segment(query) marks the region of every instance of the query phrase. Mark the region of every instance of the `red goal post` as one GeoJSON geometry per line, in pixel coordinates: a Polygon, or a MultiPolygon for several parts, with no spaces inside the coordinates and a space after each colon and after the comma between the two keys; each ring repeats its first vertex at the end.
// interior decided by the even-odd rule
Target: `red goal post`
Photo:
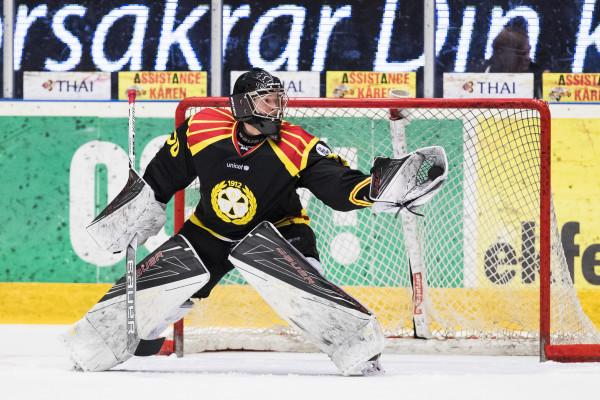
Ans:
{"type": "MultiPolygon", "coordinates": [[[[418,229],[422,237],[418,246],[424,254],[426,270],[448,264],[447,274],[459,276],[463,284],[426,277],[431,292],[437,297],[426,300],[428,312],[427,329],[432,331],[432,341],[442,343],[454,340],[469,342],[464,351],[468,353],[474,340],[496,341],[503,334],[508,341],[537,341],[541,360],[570,361],[600,361],[600,334],[582,311],[573,286],[565,277],[568,273],[558,234],[551,193],[551,117],[547,102],[531,99],[501,100],[477,99],[355,99],[291,98],[288,105],[288,115],[303,128],[306,121],[327,124],[325,128],[305,127],[308,132],[318,137],[329,131],[365,129],[355,140],[369,134],[369,130],[393,130],[394,122],[389,121],[389,110],[404,109],[405,122],[401,127],[405,150],[412,151],[414,146],[430,145],[433,136],[446,134],[454,129],[460,137],[455,149],[462,161],[454,161],[449,152],[449,167],[463,168],[464,180],[447,191],[459,199],[467,194],[456,193],[469,185],[474,185],[476,194],[468,207],[461,206],[463,232],[450,238],[463,242],[460,252],[453,248],[449,252],[462,253],[446,259],[442,250],[431,250],[428,243],[437,241],[426,230],[456,230],[452,219],[434,219],[440,226],[425,227],[429,214],[444,206],[433,204],[422,208],[425,213],[418,229]],[[523,321],[519,315],[513,320],[492,313],[486,299],[476,306],[464,305],[465,301],[455,298],[456,292],[480,302],[477,297],[490,293],[497,298],[505,299],[526,293],[521,301],[538,303],[529,305],[539,311],[534,322],[523,321]],[[508,240],[486,247],[480,244],[467,244],[466,236],[479,243],[479,236],[517,236],[521,228],[522,281],[507,289],[516,275],[517,256],[508,240]],[[519,207],[532,207],[533,224],[527,225],[518,220],[516,226],[495,225],[495,219],[505,219],[509,212],[520,213],[519,207]],[[484,313],[482,326],[471,327],[461,316],[452,316],[453,308],[464,308],[466,314],[484,313]],[[510,196],[502,199],[503,191],[512,191],[516,181],[530,181],[527,188],[516,188],[512,194],[528,204],[514,202],[510,196]],[[457,258],[474,266],[475,272],[465,272],[462,265],[452,265],[457,258]],[[505,136],[520,136],[514,143],[500,143],[505,136]],[[489,165],[481,167],[479,163],[487,162],[488,153],[495,153],[489,165]],[[539,276],[536,268],[535,251],[539,251],[539,276]],[[521,176],[513,167],[522,167],[527,175],[521,176]],[[489,222],[478,215],[483,212],[489,213],[489,222]],[[424,138],[422,143],[412,138],[422,134],[424,138]],[[484,201],[500,203],[492,206],[479,203],[484,201]],[[495,172],[509,163],[511,169],[495,172]],[[503,174],[508,172],[516,176],[504,179],[503,174]],[[577,314],[576,320],[571,323],[569,314],[577,314]],[[490,190],[496,197],[484,197],[490,190]],[[562,302],[568,303],[565,310],[560,309],[562,302]],[[334,127],[331,121],[338,121],[342,124],[334,127]],[[467,275],[475,277],[467,283],[467,275]],[[532,275],[524,276],[527,268],[532,275]]],[[[176,127],[199,109],[206,107],[229,108],[229,98],[186,98],[177,106],[175,121],[176,127]]],[[[175,195],[175,233],[180,229],[193,204],[186,205],[185,190],[175,195]]],[[[365,286],[368,299],[374,286],[385,286],[391,281],[387,275],[380,283],[357,283],[343,277],[333,279],[351,287],[365,286]]],[[[183,354],[184,320],[175,324],[173,349],[179,355],[183,354]]],[[[390,340],[410,337],[411,327],[388,330],[390,340]]],[[[379,300],[371,305],[379,319],[389,314],[384,306],[379,310],[379,300]]],[[[330,258],[341,270],[354,260],[334,258],[330,258]]],[[[365,151],[357,144],[357,148],[342,157],[358,157],[365,151]]],[[[378,265],[391,263],[386,256],[375,256],[378,265]]],[[[382,141],[381,137],[370,137],[369,148],[382,141]]],[[[398,270],[408,269],[408,265],[400,263],[398,270]]],[[[375,235],[377,224],[366,235],[375,235]]],[[[443,190],[436,201],[444,202],[443,190]]],[[[410,295],[407,308],[412,311],[410,295]]],[[[394,285],[406,287],[406,282],[394,285]]],[[[370,271],[374,277],[380,273],[370,271]]]]}

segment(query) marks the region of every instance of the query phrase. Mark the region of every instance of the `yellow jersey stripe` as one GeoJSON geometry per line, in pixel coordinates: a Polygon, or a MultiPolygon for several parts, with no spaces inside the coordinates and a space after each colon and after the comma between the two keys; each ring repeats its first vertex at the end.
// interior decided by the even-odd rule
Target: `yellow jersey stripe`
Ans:
{"type": "Polygon", "coordinates": [[[206,227],[196,216],[194,213],[190,216],[189,220],[196,225],[204,229],[214,236],[222,240],[230,242],[235,242],[235,241],[224,236],[220,235],[206,227]]]}
{"type": "Polygon", "coordinates": [[[327,156],[327,158],[329,158],[333,159],[337,162],[347,167],[349,166],[348,162],[343,158],[338,155],[332,153],[327,156]]]}
{"type": "Polygon", "coordinates": [[[275,152],[279,159],[281,160],[291,176],[295,176],[299,174],[299,169],[293,164],[285,154],[271,139],[267,139],[274,152],[275,152]]]}
{"type": "Polygon", "coordinates": [[[306,147],[307,143],[302,136],[299,135],[285,130],[281,130],[282,133],[285,133],[296,138],[302,142],[306,147]]]}
{"type": "Polygon", "coordinates": [[[220,113],[224,115],[230,120],[233,122],[235,122],[235,120],[233,116],[229,113],[224,111],[224,110],[217,108],[213,108],[213,110],[220,113]]]}
{"type": "Polygon", "coordinates": [[[308,159],[309,154],[312,148],[317,144],[319,140],[318,138],[314,137],[306,146],[305,152],[302,156],[301,166],[301,170],[305,169],[307,165],[308,159]]]}
{"type": "Polygon", "coordinates": [[[287,217],[280,220],[274,223],[275,227],[280,227],[295,224],[304,224],[310,226],[310,219],[309,219],[305,209],[301,209],[301,216],[297,217],[287,217]]]}
{"type": "Polygon", "coordinates": [[[281,227],[294,224],[304,224],[310,226],[310,221],[303,218],[297,217],[298,218],[293,218],[287,219],[284,221],[279,222],[275,224],[273,224],[277,227],[281,227]]]}
{"type": "Polygon", "coordinates": [[[188,125],[196,124],[201,123],[216,123],[231,124],[234,122],[232,121],[214,120],[191,120],[188,125]]]}
{"type": "Polygon", "coordinates": [[[301,156],[303,155],[301,151],[294,145],[288,141],[283,138],[280,140],[285,143],[291,147],[295,152],[301,156]]]}
{"type": "Polygon", "coordinates": [[[230,138],[231,134],[229,133],[227,134],[221,135],[214,137],[213,138],[204,140],[190,147],[191,154],[194,155],[196,154],[208,146],[218,141],[230,138]]]}
{"type": "Polygon", "coordinates": [[[360,183],[354,188],[350,194],[349,199],[349,201],[353,204],[367,207],[372,206],[372,202],[364,201],[366,200],[361,200],[356,198],[358,191],[367,185],[371,183],[371,178],[369,177],[360,183]]]}
{"type": "Polygon", "coordinates": [[[220,127],[205,129],[199,130],[192,132],[188,129],[187,137],[188,135],[188,137],[196,135],[200,133],[215,131],[226,129],[230,129],[232,127],[228,126],[223,126],[225,127],[220,127]]]}

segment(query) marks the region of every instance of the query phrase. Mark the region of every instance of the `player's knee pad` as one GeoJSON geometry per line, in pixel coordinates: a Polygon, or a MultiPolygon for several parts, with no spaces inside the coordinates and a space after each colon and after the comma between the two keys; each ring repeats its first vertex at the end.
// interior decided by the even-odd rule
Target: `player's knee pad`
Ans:
{"type": "MultiPolygon", "coordinates": [[[[149,340],[157,338],[173,319],[180,317],[184,311],[189,311],[186,301],[209,281],[209,273],[192,247],[182,235],[175,235],[160,246],[137,265],[136,317],[138,328],[138,337],[149,340]]],[[[115,366],[131,357],[126,348],[126,323],[125,276],[116,283],[90,311],[67,332],[61,335],[60,339],[70,351],[73,361],[85,371],[102,371],[115,366]]]]}
{"type": "Polygon", "coordinates": [[[330,357],[344,375],[378,372],[373,370],[378,357],[384,346],[384,337],[378,321],[359,301],[323,277],[320,271],[281,236],[271,224],[263,223],[256,228],[239,243],[231,253],[229,258],[244,277],[276,312],[330,357]]]}

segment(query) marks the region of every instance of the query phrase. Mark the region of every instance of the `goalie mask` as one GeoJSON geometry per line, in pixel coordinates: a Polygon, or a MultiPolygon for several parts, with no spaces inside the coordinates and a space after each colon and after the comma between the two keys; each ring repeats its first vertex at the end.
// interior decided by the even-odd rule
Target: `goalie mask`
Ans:
{"type": "Polygon", "coordinates": [[[273,140],[281,140],[280,129],[288,99],[280,79],[272,75],[268,72],[259,68],[253,68],[252,70],[243,74],[236,80],[230,102],[232,113],[236,121],[244,122],[249,124],[257,129],[264,135],[273,140]]]}

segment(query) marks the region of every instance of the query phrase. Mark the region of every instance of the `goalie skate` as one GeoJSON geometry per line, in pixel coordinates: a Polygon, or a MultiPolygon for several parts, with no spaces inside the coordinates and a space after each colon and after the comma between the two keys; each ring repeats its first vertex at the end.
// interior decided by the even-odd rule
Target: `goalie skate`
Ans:
{"type": "Polygon", "coordinates": [[[384,374],[385,372],[381,365],[379,361],[379,355],[378,355],[364,364],[361,370],[361,374],[365,376],[380,375],[384,374]]]}

